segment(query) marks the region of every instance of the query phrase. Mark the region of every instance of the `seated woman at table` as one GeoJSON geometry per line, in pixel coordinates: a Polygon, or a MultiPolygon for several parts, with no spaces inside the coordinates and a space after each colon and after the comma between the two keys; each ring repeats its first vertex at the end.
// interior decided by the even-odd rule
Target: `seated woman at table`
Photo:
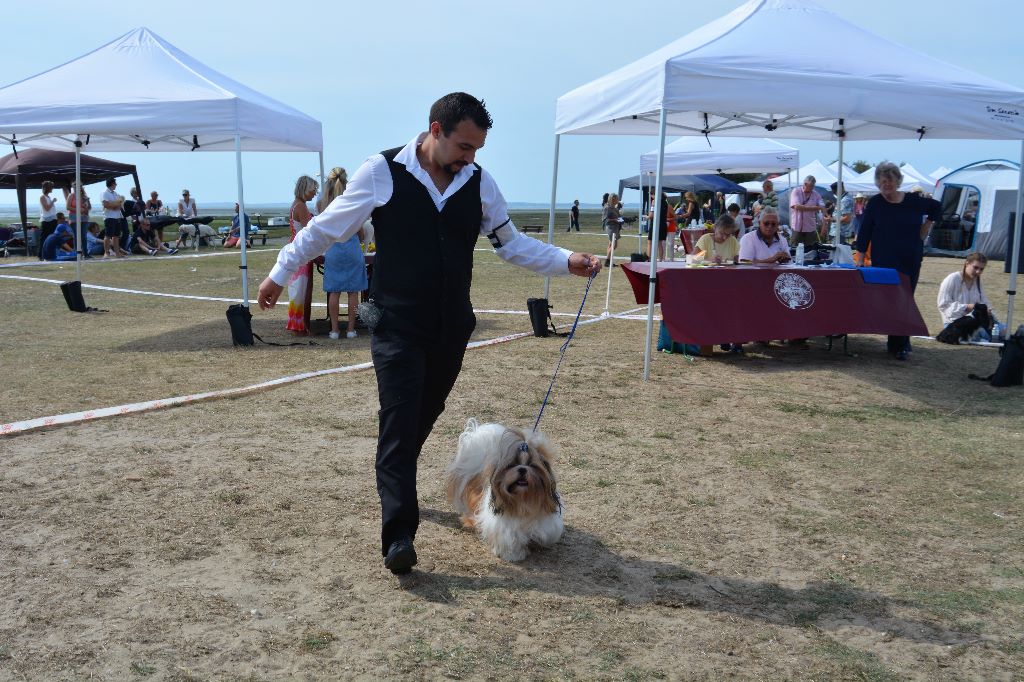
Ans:
{"type": "Polygon", "coordinates": [[[780,222],[777,210],[770,207],[764,207],[761,212],[757,229],[750,232],[743,236],[739,243],[739,261],[757,264],[772,264],[788,262],[790,259],[789,246],[785,238],[779,234],[779,228],[780,222]]]}
{"type": "MultiPolygon", "coordinates": [[[[937,299],[937,304],[945,328],[964,318],[974,318],[975,309],[980,306],[985,307],[989,317],[994,318],[989,300],[982,289],[981,276],[987,264],[987,257],[982,253],[976,252],[968,255],[960,271],[951,273],[943,280],[939,288],[937,299]]],[[[971,333],[967,341],[991,341],[991,334],[985,326],[980,326],[971,333]]],[[[975,322],[968,327],[974,327],[979,323],[975,322]]]]}
{"type": "Polygon", "coordinates": [[[720,216],[715,222],[713,232],[702,235],[694,247],[694,260],[702,260],[706,262],[713,262],[717,264],[738,262],[740,248],[739,243],[734,236],[737,226],[734,218],[727,213],[720,216]]]}

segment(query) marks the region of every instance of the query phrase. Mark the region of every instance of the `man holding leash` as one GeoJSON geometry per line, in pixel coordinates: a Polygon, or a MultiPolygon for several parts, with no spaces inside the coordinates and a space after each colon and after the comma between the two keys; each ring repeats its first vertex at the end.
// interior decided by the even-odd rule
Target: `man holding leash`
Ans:
{"type": "Polygon", "coordinates": [[[429,129],[405,145],[370,157],[352,176],[346,191],[283,248],[269,277],[260,284],[257,301],[262,309],[273,307],[295,269],[326,251],[332,243],[348,239],[371,216],[375,230],[376,252],[370,300],[359,312],[371,329],[371,352],[377,379],[380,406],[376,474],[382,509],[382,551],[385,566],[395,574],[408,573],[417,560],[413,542],[419,522],[416,482],[417,458],[461,370],[466,345],[476,324],[470,297],[474,247],[480,234],[486,236],[501,259],[541,274],[590,276],[600,270],[600,260],[591,254],[574,253],[519,234],[508,215],[506,203],[493,178],[473,161],[493,123],[482,102],[465,93],[451,93],[436,101],[430,110],[429,129]]]}

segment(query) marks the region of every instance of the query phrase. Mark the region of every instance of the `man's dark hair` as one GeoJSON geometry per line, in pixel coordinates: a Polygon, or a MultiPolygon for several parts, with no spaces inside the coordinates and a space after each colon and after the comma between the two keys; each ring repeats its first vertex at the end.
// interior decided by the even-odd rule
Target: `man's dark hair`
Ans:
{"type": "Polygon", "coordinates": [[[468,119],[482,130],[489,130],[493,124],[491,117],[485,107],[485,103],[464,92],[456,92],[445,95],[435,102],[430,109],[428,124],[436,121],[440,123],[443,132],[447,137],[461,121],[468,119]]]}

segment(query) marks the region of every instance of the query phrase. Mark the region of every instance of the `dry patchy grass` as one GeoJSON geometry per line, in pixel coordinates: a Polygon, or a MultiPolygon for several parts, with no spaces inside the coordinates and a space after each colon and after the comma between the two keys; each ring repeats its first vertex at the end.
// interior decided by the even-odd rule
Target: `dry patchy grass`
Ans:
{"type": "MultiPolygon", "coordinates": [[[[0,439],[0,594],[0,679],[632,679],[1016,679],[1024,675],[1024,538],[1020,494],[1024,432],[1019,389],[997,390],[964,377],[995,367],[994,351],[919,343],[909,364],[888,360],[881,338],[854,336],[851,359],[813,342],[810,352],[782,347],[689,363],[677,355],[656,355],[650,383],[640,382],[642,322],[606,320],[581,328],[565,362],[542,426],[562,450],[558,469],[567,506],[565,539],[515,565],[500,562],[458,524],[441,491],[441,476],[466,416],[530,424],[546,391],[560,340],[531,338],[473,352],[420,460],[420,567],[399,582],[381,568],[378,546],[379,508],[374,490],[375,382],[370,371],[315,379],[261,394],[0,439]]],[[[87,316],[68,314],[54,286],[1,280],[5,389],[0,418],[8,420],[223,387],[368,360],[368,338],[305,347],[233,349],[222,314],[226,304],[87,292],[89,302],[112,312],[87,316]]],[[[230,258],[90,265],[87,282],[220,297],[235,295],[237,270],[230,258]]],[[[478,308],[520,309],[542,284],[480,252],[473,298],[478,308]]],[[[956,262],[929,259],[917,297],[933,331],[935,287],[956,262]]],[[[480,315],[477,339],[528,329],[526,317],[480,315]]],[[[579,279],[553,281],[555,310],[574,313],[583,288],[579,279]]],[[[256,331],[285,342],[281,309],[255,318],[256,331]]],[[[620,274],[614,273],[613,311],[633,307],[620,274]]],[[[600,248],[603,236],[561,235],[572,247],[600,248]]],[[[253,255],[254,280],[272,263],[270,253],[253,255]]],[[[1006,288],[998,273],[987,272],[989,295],[1006,288]]],[[[586,311],[603,310],[603,285],[586,311]]],[[[54,276],[46,265],[23,275],[54,276]]]]}

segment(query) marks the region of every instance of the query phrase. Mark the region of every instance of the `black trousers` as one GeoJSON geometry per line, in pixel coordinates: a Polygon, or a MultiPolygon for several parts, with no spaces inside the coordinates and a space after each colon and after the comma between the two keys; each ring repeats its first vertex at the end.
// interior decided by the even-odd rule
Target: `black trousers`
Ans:
{"type": "Polygon", "coordinates": [[[415,537],[419,521],[416,481],[418,458],[423,444],[430,433],[461,370],[466,344],[472,330],[467,331],[443,333],[433,338],[412,337],[390,331],[375,332],[371,338],[371,352],[377,379],[380,405],[378,446],[376,458],[376,476],[382,511],[382,555],[386,555],[387,549],[391,543],[403,536],[415,537]]]}
{"type": "MultiPolygon", "coordinates": [[[[911,346],[909,336],[890,336],[887,337],[887,351],[891,354],[896,354],[905,348],[909,350],[911,346]]],[[[916,268],[904,268],[910,269],[910,273],[901,271],[909,277],[911,281],[912,292],[916,292],[916,288],[920,273],[921,265],[919,261],[916,268]]]]}

